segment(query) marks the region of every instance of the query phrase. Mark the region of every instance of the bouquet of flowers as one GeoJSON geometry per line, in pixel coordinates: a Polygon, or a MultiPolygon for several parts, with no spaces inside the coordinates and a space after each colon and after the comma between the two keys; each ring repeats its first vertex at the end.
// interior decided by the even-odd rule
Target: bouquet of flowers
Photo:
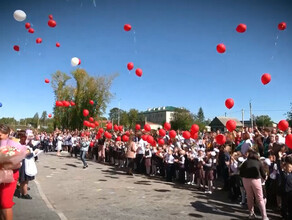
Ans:
{"type": "Polygon", "coordinates": [[[25,157],[27,152],[26,150],[27,148],[14,141],[10,139],[6,140],[2,140],[1,142],[0,153],[0,183],[9,183],[14,181],[13,174],[13,169],[17,169],[19,168],[19,164],[25,157]],[[7,170],[6,167],[10,167],[7,170]],[[5,142],[7,143],[2,143],[5,142]]]}

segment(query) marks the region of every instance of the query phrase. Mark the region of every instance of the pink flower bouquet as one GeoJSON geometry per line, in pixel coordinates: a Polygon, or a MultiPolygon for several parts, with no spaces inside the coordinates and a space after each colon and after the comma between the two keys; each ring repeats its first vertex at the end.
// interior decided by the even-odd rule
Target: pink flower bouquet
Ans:
{"type": "Polygon", "coordinates": [[[19,163],[25,158],[27,151],[27,150],[26,146],[23,146],[16,142],[10,139],[7,140],[1,140],[0,153],[0,166],[1,168],[3,164],[9,164],[12,168],[11,170],[1,169],[0,170],[0,183],[9,183],[14,181],[13,176],[13,169],[15,169],[19,168],[19,163]]]}

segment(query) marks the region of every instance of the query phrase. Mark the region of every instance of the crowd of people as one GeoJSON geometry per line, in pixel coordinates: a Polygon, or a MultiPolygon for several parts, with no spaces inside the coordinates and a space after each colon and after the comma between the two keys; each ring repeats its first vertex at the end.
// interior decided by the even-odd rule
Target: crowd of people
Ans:
{"type": "Polygon", "coordinates": [[[285,135],[291,134],[291,127],[285,133],[275,128],[271,129],[256,128],[244,128],[238,131],[225,132],[226,141],[224,145],[216,143],[216,136],[222,132],[218,131],[214,132],[200,132],[197,139],[183,139],[182,131],[178,130],[175,138],[170,138],[168,134],[161,136],[158,130],[149,132],[129,130],[125,132],[117,131],[108,131],[111,135],[107,135],[103,132],[92,130],[73,131],[65,130],[57,130],[50,134],[45,132],[28,134],[26,144],[33,149],[41,149],[46,153],[50,151],[57,152],[57,156],[65,153],[72,157],[80,157],[83,163],[83,169],[89,167],[85,159],[103,163],[108,163],[112,165],[127,169],[127,174],[132,175],[136,173],[152,176],[159,176],[170,182],[193,185],[208,194],[212,194],[219,186],[222,178],[222,190],[226,190],[230,199],[234,202],[238,202],[243,206],[247,203],[250,219],[255,218],[254,209],[254,201],[256,200],[263,219],[267,220],[266,207],[277,209],[281,212],[283,219],[292,219],[292,150],[285,145],[285,135]],[[129,137],[124,140],[123,136],[129,137]],[[163,142],[158,141],[163,138],[163,142]],[[156,143],[164,143],[160,145],[156,143]]]}

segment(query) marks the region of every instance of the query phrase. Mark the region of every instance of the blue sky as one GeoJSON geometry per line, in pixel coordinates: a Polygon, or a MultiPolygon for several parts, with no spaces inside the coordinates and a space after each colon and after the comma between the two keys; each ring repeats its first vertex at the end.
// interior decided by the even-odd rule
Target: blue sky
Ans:
{"type": "Polygon", "coordinates": [[[249,101],[253,102],[254,115],[269,114],[275,122],[284,118],[283,114],[289,110],[292,99],[291,87],[292,79],[292,1],[260,0],[254,1],[212,0],[103,0],[0,0],[0,47],[1,73],[0,102],[4,105],[0,110],[0,117],[13,117],[18,118],[31,117],[38,111],[40,115],[44,109],[51,114],[55,102],[52,88],[43,81],[58,70],[68,73],[74,70],[70,63],[72,57],[78,57],[82,60],[81,67],[93,75],[107,75],[119,73],[112,86],[112,91],[115,95],[108,106],[108,110],[119,106],[125,110],[133,108],[143,111],[151,107],[169,106],[185,107],[196,113],[201,105],[207,118],[224,115],[241,118],[241,109],[245,109],[245,117],[249,119],[249,101]],[[13,12],[18,9],[25,11],[28,18],[23,22],[14,21],[13,12]],[[135,67],[144,70],[141,78],[136,76],[134,71],[129,72],[126,67],[128,62],[133,62],[135,67]],[[272,77],[270,84],[263,86],[260,80],[262,73],[270,73],[272,77]],[[240,23],[245,23],[248,30],[243,34],[236,33],[235,28],[240,23]],[[235,102],[233,109],[229,110],[224,106],[225,98],[233,98],[235,102]],[[56,28],[48,28],[48,14],[52,14],[57,23],[56,28]],[[215,46],[220,43],[224,43],[227,49],[225,54],[218,54],[215,46]],[[35,30],[35,34],[29,34],[24,26],[26,22],[30,22],[35,30]],[[287,22],[287,28],[284,32],[277,29],[277,24],[283,21],[287,22]],[[127,23],[132,24],[132,31],[126,33],[122,26],[127,23]],[[35,44],[36,37],[44,39],[42,44],[35,44]],[[13,45],[20,45],[20,52],[13,51],[13,45]],[[55,42],[60,42],[60,49],[55,46],[55,42]]]}

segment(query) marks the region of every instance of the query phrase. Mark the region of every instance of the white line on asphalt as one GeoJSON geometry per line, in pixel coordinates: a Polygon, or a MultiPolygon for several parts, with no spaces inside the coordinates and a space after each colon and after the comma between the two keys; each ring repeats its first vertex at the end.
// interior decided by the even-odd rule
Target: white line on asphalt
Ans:
{"type": "Polygon", "coordinates": [[[66,216],[60,211],[54,208],[52,204],[49,201],[46,196],[43,192],[41,187],[38,181],[36,180],[33,181],[36,183],[38,191],[39,191],[40,195],[47,206],[47,207],[53,211],[59,216],[61,220],[68,220],[66,216]]]}

